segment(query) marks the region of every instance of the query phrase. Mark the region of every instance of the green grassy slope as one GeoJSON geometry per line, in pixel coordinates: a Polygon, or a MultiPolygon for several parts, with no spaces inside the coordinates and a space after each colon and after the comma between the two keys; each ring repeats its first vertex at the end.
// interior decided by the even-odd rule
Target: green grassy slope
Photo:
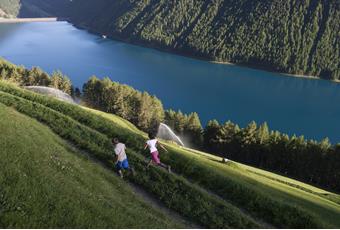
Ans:
{"type": "Polygon", "coordinates": [[[165,171],[154,168],[145,172],[145,158],[148,154],[142,151],[145,135],[130,123],[116,116],[77,106],[71,105],[31,93],[0,82],[0,102],[13,107],[19,111],[37,119],[47,125],[61,137],[70,141],[78,147],[84,149],[103,162],[107,162],[108,152],[111,147],[107,146],[110,137],[118,136],[128,144],[131,163],[136,167],[138,176],[134,178],[128,178],[133,182],[140,185],[153,194],[168,207],[206,227],[251,227],[262,226],[314,228],[319,227],[339,228],[340,224],[338,217],[340,213],[339,196],[303,183],[261,170],[232,162],[225,164],[220,163],[218,158],[208,154],[167,144],[171,153],[161,155],[163,161],[171,164],[176,174],[181,176],[169,175],[165,171]]]}
{"type": "MultiPolygon", "coordinates": [[[[189,167],[199,167],[199,165],[206,170],[207,178],[211,178],[211,180],[223,180],[226,184],[230,180],[235,181],[252,191],[256,191],[283,203],[289,204],[293,206],[297,206],[309,211],[322,220],[330,227],[340,227],[340,220],[338,217],[340,214],[340,195],[282,176],[266,171],[238,163],[237,162],[221,163],[221,158],[213,155],[198,151],[179,147],[173,144],[165,143],[173,154],[166,155],[162,155],[162,160],[173,165],[175,169],[179,167],[176,163],[176,159],[180,156],[184,156],[183,161],[189,160],[191,162],[185,162],[186,171],[190,171],[189,167]]],[[[125,129],[129,128],[130,132],[139,135],[147,136],[141,132],[128,122],[116,116],[95,110],[91,110],[91,112],[106,118],[125,129]]],[[[201,176],[205,171],[201,171],[197,178],[192,174],[188,173],[192,179],[203,186],[206,185],[201,176]]],[[[224,190],[223,186],[219,186],[220,190],[215,192],[229,200],[231,196],[224,190]]],[[[214,189],[214,186],[209,186],[210,189],[214,189]]]]}
{"type": "MultiPolygon", "coordinates": [[[[211,196],[208,193],[179,176],[169,174],[165,170],[157,168],[146,169],[145,159],[130,148],[129,150],[129,157],[130,163],[134,165],[137,175],[129,178],[133,183],[141,186],[147,191],[152,194],[158,199],[167,207],[176,211],[184,217],[188,218],[197,223],[206,227],[219,228],[251,228],[260,226],[253,219],[234,206],[225,201],[211,196]]],[[[26,91],[6,85],[1,84],[0,98],[1,103],[5,104],[14,108],[20,112],[38,120],[47,125],[56,133],[61,137],[72,143],[78,148],[87,151],[90,155],[108,166],[112,167],[112,145],[110,139],[106,136],[92,129],[90,124],[87,126],[73,119],[76,118],[85,123],[88,121],[93,125],[102,123],[102,118],[89,113],[77,106],[70,107],[71,105],[54,100],[26,91]],[[36,102],[46,102],[48,106],[55,106],[54,110],[36,102]],[[21,95],[22,97],[13,96],[13,94],[21,95]],[[83,114],[76,115],[80,110],[83,114]],[[6,91],[11,93],[5,93],[1,91],[6,91]],[[27,96],[30,100],[24,99],[27,96]],[[90,115],[92,119],[88,119],[90,115]]],[[[113,123],[111,123],[105,128],[118,131],[121,136],[125,133],[113,123]]],[[[131,137],[128,141],[139,141],[127,132],[125,138],[131,137]]],[[[316,226],[316,223],[312,222],[312,226],[316,226]]],[[[120,135],[113,134],[115,137],[120,135]]]]}
{"type": "Polygon", "coordinates": [[[19,113],[12,109],[0,104],[0,168],[0,227],[5,228],[122,228],[169,228],[184,227],[173,221],[167,216],[152,208],[133,193],[128,186],[111,172],[92,162],[71,147],[47,128],[38,122],[19,113]]]}
{"type": "Polygon", "coordinates": [[[210,60],[234,62],[281,72],[319,76],[326,79],[340,79],[340,49],[338,32],[340,28],[340,2],[336,0],[311,0],[307,1],[291,0],[240,0],[236,1],[228,0],[179,0],[175,1],[159,0],[139,0],[135,1],[121,0],[97,0],[94,5],[93,0],[58,0],[24,0],[24,4],[31,4],[39,7],[53,14],[66,18],[76,25],[86,28],[96,33],[105,34],[117,39],[193,56],[206,58],[210,60]]]}

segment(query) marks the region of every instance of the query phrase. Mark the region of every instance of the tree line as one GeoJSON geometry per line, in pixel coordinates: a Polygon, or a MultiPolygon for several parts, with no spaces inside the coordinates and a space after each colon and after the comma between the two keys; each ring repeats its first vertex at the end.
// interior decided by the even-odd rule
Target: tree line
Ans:
{"type": "Polygon", "coordinates": [[[184,114],[180,111],[176,112],[172,110],[165,110],[161,102],[157,97],[145,92],[141,92],[127,85],[114,82],[108,78],[100,79],[93,75],[83,86],[83,91],[82,98],[86,103],[92,107],[106,112],[115,114],[129,121],[145,132],[156,134],[160,123],[163,122],[170,126],[176,133],[184,139],[187,144],[191,144],[195,147],[199,147],[203,144],[202,127],[199,117],[197,113],[184,114]]]}
{"type": "MultiPolygon", "coordinates": [[[[327,138],[321,141],[307,140],[302,136],[289,136],[278,131],[270,130],[266,123],[259,125],[253,122],[243,128],[229,121],[221,125],[217,120],[209,121],[204,128],[197,113],[184,114],[180,111],[168,110],[164,109],[161,101],[156,97],[145,92],[141,92],[129,86],[111,81],[108,77],[101,80],[94,76],[84,84],[82,95],[78,89],[73,95],[81,96],[88,106],[110,113],[115,114],[130,121],[139,128],[147,132],[156,132],[161,121],[168,125],[192,147],[213,153],[219,156],[244,163],[267,170],[272,171],[310,183],[340,192],[340,144],[332,145],[327,138]]],[[[30,85],[36,85],[51,86],[62,90],[67,93],[73,92],[70,80],[60,72],[56,72],[51,76],[36,67],[29,70],[12,64],[0,59],[0,79],[11,81],[23,86],[30,85]]]]}
{"type": "Polygon", "coordinates": [[[340,144],[332,146],[327,137],[321,141],[307,140],[302,136],[289,136],[278,131],[274,131],[269,129],[266,123],[258,125],[254,122],[252,122],[244,128],[241,128],[237,125],[229,121],[221,125],[215,120],[208,123],[204,130],[204,145],[206,151],[217,153],[221,156],[247,164],[278,173],[309,183],[334,190],[340,192],[340,144]]]}
{"type": "Polygon", "coordinates": [[[184,114],[180,111],[168,110],[164,110],[162,104],[159,99],[146,93],[139,92],[131,87],[114,82],[107,78],[101,80],[93,76],[84,86],[83,97],[86,102],[94,107],[103,111],[116,114],[130,121],[138,127],[147,132],[156,132],[160,122],[164,122],[170,127],[190,146],[195,148],[213,153],[222,157],[248,164],[253,166],[272,171],[310,183],[335,190],[340,191],[340,144],[333,146],[326,137],[323,141],[306,140],[303,136],[289,136],[278,131],[270,130],[266,123],[259,125],[253,122],[243,128],[229,121],[223,124],[219,124],[216,120],[209,121],[207,125],[203,128],[197,113],[184,114]]]}
{"type": "Polygon", "coordinates": [[[332,145],[327,137],[321,141],[307,140],[302,136],[292,136],[269,129],[267,122],[259,125],[254,121],[242,128],[230,121],[221,124],[216,120],[210,120],[204,128],[200,124],[199,116],[195,113],[188,115],[184,114],[180,111],[176,112],[170,110],[166,112],[165,121],[180,137],[185,137],[189,134],[192,145],[201,150],[213,153],[216,155],[277,173],[313,184],[332,189],[340,192],[340,144],[332,145]],[[188,124],[188,117],[194,117],[194,126],[188,124]]]}
{"type": "Polygon", "coordinates": [[[71,82],[69,78],[60,71],[54,71],[51,76],[38,67],[32,67],[32,69],[26,69],[25,67],[12,64],[0,58],[0,79],[9,81],[17,84],[21,86],[41,86],[52,87],[60,90],[68,94],[73,94],[77,92],[79,96],[79,89],[74,90],[71,82]]]}
{"type": "Polygon", "coordinates": [[[93,76],[83,85],[83,99],[93,107],[106,112],[115,114],[131,122],[143,131],[150,132],[156,132],[160,122],[164,121],[164,111],[162,103],[158,98],[147,93],[138,91],[129,86],[115,82],[112,82],[108,77],[101,80],[94,76],[93,76]]]}

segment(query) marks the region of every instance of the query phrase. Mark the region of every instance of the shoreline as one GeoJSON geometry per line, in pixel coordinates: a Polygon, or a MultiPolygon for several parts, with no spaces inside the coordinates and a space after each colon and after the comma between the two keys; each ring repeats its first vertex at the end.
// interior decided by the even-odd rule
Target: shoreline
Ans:
{"type": "MultiPolygon", "coordinates": [[[[105,35],[107,39],[122,42],[127,44],[134,45],[145,48],[153,49],[159,51],[181,56],[189,58],[214,64],[225,65],[229,65],[243,67],[252,69],[256,70],[265,71],[271,73],[279,74],[284,77],[290,77],[306,79],[313,80],[323,80],[338,84],[340,83],[340,79],[338,80],[323,79],[323,78],[316,76],[308,75],[304,75],[291,73],[276,71],[269,69],[259,67],[257,68],[252,65],[233,63],[229,61],[221,61],[210,59],[206,57],[202,57],[195,55],[190,54],[185,52],[176,50],[172,50],[166,47],[159,47],[156,45],[148,44],[143,42],[137,41],[131,41],[127,39],[122,38],[117,35],[112,34],[110,35],[105,35]]],[[[69,23],[77,29],[84,30],[90,33],[101,37],[105,33],[92,29],[86,25],[76,24],[72,22],[69,18],[65,18],[61,19],[60,18],[56,18],[57,21],[64,21],[69,23]]]]}
{"type": "MultiPolygon", "coordinates": [[[[209,60],[207,61],[214,64],[225,65],[230,65],[243,67],[268,72],[282,75],[284,77],[302,78],[306,79],[315,80],[323,80],[335,83],[340,83],[340,80],[329,80],[318,77],[317,76],[309,75],[294,74],[290,73],[270,71],[271,70],[260,68],[256,68],[251,66],[236,64],[231,62],[225,61],[226,62],[221,61],[217,61],[209,60]]],[[[191,58],[198,59],[194,57],[193,57],[191,58]]],[[[200,60],[199,58],[198,60],[200,60]]]]}
{"type": "MultiPolygon", "coordinates": [[[[284,77],[290,77],[306,79],[315,80],[324,80],[332,82],[337,84],[340,83],[340,79],[336,80],[324,79],[317,76],[297,74],[284,72],[274,71],[269,69],[263,68],[257,68],[254,66],[250,65],[233,63],[228,61],[220,61],[211,59],[204,57],[197,56],[183,52],[169,49],[165,47],[161,48],[161,47],[154,46],[151,44],[146,44],[142,42],[135,41],[135,42],[120,38],[119,36],[109,35],[106,37],[111,40],[122,42],[127,44],[134,45],[141,47],[153,49],[159,51],[181,56],[201,61],[203,61],[214,64],[225,65],[229,65],[242,67],[269,72],[270,73],[280,74],[284,77]]],[[[99,36],[103,36],[100,32],[92,29],[85,25],[77,25],[72,22],[67,18],[62,19],[55,17],[47,17],[45,18],[14,18],[8,19],[4,18],[0,18],[0,23],[14,23],[37,22],[49,22],[64,21],[69,23],[73,26],[80,30],[84,30],[90,33],[99,36]]]]}
{"type": "MultiPolygon", "coordinates": [[[[316,80],[323,80],[337,84],[340,83],[340,79],[338,80],[325,79],[317,76],[297,74],[286,72],[282,72],[273,70],[269,68],[265,68],[257,67],[253,65],[250,65],[235,63],[228,61],[220,61],[211,59],[204,57],[197,56],[181,51],[176,50],[172,50],[166,47],[159,47],[156,45],[148,44],[143,42],[137,41],[132,41],[118,37],[120,35],[112,35],[105,35],[110,40],[122,42],[128,44],[137,46],[145,48],[153,49],[159,51],[190,58],[195,60],[202,61],[214,64],[225,65],[237,66],[257,70],[263,71],[271,73],[279,74],[284,77],[290,77],[303,79],[316,80]]],[[[78,29],[84,30],[90,33],[98,36],[102,36],[103,34],[99,31],[94,30],[89,27],[85,25],[77,25],[72,22],[67,18],[63,19],[78,29]]]]}
{"type": "Polygon", "coordinates": [[[8,18],[0,18],[0,23],[18,23],[35,22],[55,22],[59,20],[55,17],[50,17],[48,18],[8,18]]]}

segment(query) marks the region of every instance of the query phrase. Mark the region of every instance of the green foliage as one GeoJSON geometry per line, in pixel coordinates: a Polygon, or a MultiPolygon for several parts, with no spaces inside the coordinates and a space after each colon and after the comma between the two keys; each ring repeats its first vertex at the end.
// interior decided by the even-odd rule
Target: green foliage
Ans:
{"type": "Polygon", "coordinates": [[[180,0],[176,1],[158,0],[139,0],[135,1],[121,0],[114,1],[104,0],[94,3],[90,0],[57,1],[53,0],[25,0],[28,2],[58,16],[67,17],[71,22],[88,28],[92,31],[130,42],[163,49],[216,61],[227,61],[282,72],[318,76],[325,79],[339,80],[340,76],[340,44],[339,40],[340,20],[340,2],[336,0],[310,0],[306,1],[294,0],[240,0],[236,2],[231,0],[180,0]]]}
{"type": "Polygon", "coordinates": [[[174,165],[174,169],[194,181],[199,185],[211,191],[213,191],[222,198],[240,207],[241,207],[253,216],[273,225],[280,228],[311,228],[319,224],[319,219],[302,209],[277,200],[270,197],[262,191],[257,191],[244,184],[240,183],[237,178],[227,177],[218,172],[214,171],[213,167],[208,167],[203,163],[188,157],[172,149],[169,155],[161,159],[165,162],[174,165]],[[282,218],[283,215],[286,218],[282,218]]]}
{"type": "MultiPolygon", "coordinates": [[[[145,170],[145,163],[143,158],[132,149],[129,149],[129,156],[130,161],[137,171],[137,176],[129,178],[131,181],[142,186],[148,191],[155,195],[169,207],[175,210],[184,216],[189,218],[207,227],[214,228],[232,227],[237,228],[253,228],[258,226],[255,222],[228,203],[215,199],[205,192],[202,191],[181,178],[167,173],[167,172],[158,168],[153,168],[149,170],[145,170]]],[[[20,112],[34,118],[50,127],[53,131],[63,138],[69,141],[79,148],[85,150],[105,164],[111,165],[112,157],[112,146],[108,137],[79,123],[67,116],[35,102],[18,97],[2,92],[0,92],[0,102],[6,105],[14,108],[20,112]]],[[[19,94],[23,94],[27,97],[37,98],[39,100],[43,100],[51,106],[65,110],[75,114],[84,114],[84,117],[78,117],[77,119],[86,121],[89,117],[97,117],[96,121],[89,121],[94,125],[102,126],[101,120],[98,116],[92,115],[76,106],[50,99],[31,93],[12,88],[1,84],[1,90],[7,90],[13,92],[17,91],[19,94]]],[[[111,125],[104,129],[116,132],[111,125]]],[[[118,132],[114,136],[119,136],[118,132]]]]}
{"type": "MultiPolygon", "coordinates": [[[[68,122],[64,125],[61,125],[60,113],[58,113],[59,119],[57,128],[63,130],[54,130],[61,135],[66,132],[68,133],[65,137],[77,143],[81,143],[80,147],[87,149],[99,158],[104,160],[109,158],[103,149],[110,152],[109,140],[103,134],[110,137],[114,136],[118,136],[132,148],[129,153],[132,157],[133,163],[142,174],[141,178],[157,178],[163,182],[159,185],[153,184],[155,179],[137,179],[136,183],[143,185],[148,190],[159,196],[160,194],[165,203],[169,202],[169,194],[181,194],[186,198],[182,200],[180,205],[176,203],[177,201],[171,199],[170,208],[178,207],[177,211],[182,212],[183,215],[189,215],[183,207],[187,207],[191,217],[199,221],[203,221],[200,211],[206,209],[205,205],[214,209],[211,205],[206,204],[202,199],[208,199],[202,194],[198,194],[194,195],[185,189],[189,189],[184,181],[180,182],[176,181],[176,185],[171,185],[167,184],[175,179],[162,171],[144,171],[144,164],[133,153],[141,151],[144,138],[131,132],[127,133],[117,127],[107,120],[93,114],[87,112],[76,106],[50,99],[28,92],[10,87],[2,84],[0,90],[43,104],[60,112],[96,130],[101,133],[91,134],[89,138],[85,138],[90,135],[84,133],[82,140],[75,138],[77,132],[90,132],[87,127],[82,129],[83,125],[77,124],[76,126],[68,122]],[[198,196],[200,205],[198,208],[193,202],[197,202],[198,196]],[[182,189],[179,191],[170,186],[178,187],[182,189]],[[189,204],[183,204],[184,200],[188,200],[189,204]],[[100,139],[106,139],[106,144],[100,139]],[[68,131],[63,131],[66,126],[68,131]],[[173,191],[167,195],[167,191],[173,191]]],[[[304,210],[274,200],[257,191],[248,188],[235,180],[226,180],[226,178],[213,172],[203,164],[193,160],[188,156],[182,154],[176,151],[171,150],[171,154],[163,157],[162,160],[173,165],[175,171],[184,175],[209,190],[213,191],[225,199],[240,206],[260,218],[280,227],[319,227],[321,226],[317,219],[304,210]],[[281,218],[285,216],[288,218],[281,218]]],[[[15,106],[19,111],[21,106],[16,107],[13,101],[21,99],[11,97],[10,102],[6,102],[8,97],[1,96],[0,100],[8,105],[15,106]]],[[[213,221],[224,222],[220,219],[215,220],[214,218],[225,218],[221,216],[226,210],[220,212],[217,208],[218,214],[212,214],[213,221]]],[[[39,111],[40,106],[34,103],[35,111],[39,111]]],[[[43,111],[39,116],[46,115],[47,111],[43,111]]],[[[28,109],[30,116],[36,116],[28,109]]],[[[215,222],[209,226],[218,226],[215,222]]],[[[52,122],[56,119],[52,118],[48,122],[52,122]]],[[[43,110],[51,111],[45,107],[43,110]]],[[[48,126],[54,127],[53,123],[48,126]]],[[[24,104],[28,104],[26,100],[24,104]]]]}
{"type": "Polygon", "coordinates": [[[56,71],[58,72],[53,72],[53,73],[50,79],[50,84],[49,86],[54,88],[59,89],[68,94],[71,94],[71,90],[72,86],[71,82],[68,77],[62,74],[61,71],[56,71]]]}
{"type": "Polygon", "coordinates": [[[88,104],[103,111],[115,114],[130,121],[142,130],[150,132],[159,127],[159,123],[163,121],[164,117],[164,111],[162,103],[155,96],[151,96],[146,92],[140,92],[129,86],[113,82],[108,78],[101,80],[95,77],[91,77],[88,82],[84,84],[83,90],[84,92],[83,97],[88,104]]]}
{"type": "Polygon", "coordinates": [[[311,140],[305,140],[303,136],[299,137],[294,136],[290,137],[277,131],[269,131],[268,125],[265,123],[258,127],[255,122],[250,123],[247,127],[241,129],[230,121],[221,126],[215,121],[210,121],[204,131],[205,143],[205,148],[210,151],[218,153],[222,156],[248,164],[290,176],[309,183],[315,184],[335,190],[340,191],[340,182],[338,178],[340,174],[340,153],[336,147],[331,145],[327,138],[319,142],[311,140]]]}
{"type": "Polygon", "coordinates": [[[6,80],[17,84],[21,86],[46,86],[55,88],[60,90],[68,94],[71,94],[72,84],[68,77],[64,75],[59,71],[53,73],[51,78],[47,73],[43,71],[38,67],[33,67],[30,71],[22,66],[17,66],[8,62],[1,58],[0,59],[0,80],[6,80]]]}
{"type": "Polygon", "coordinates": [[[194,147],[198,148],[202,146],[203,138],[202,133],[203,135],[203,130],[199,117],[197,113],[184,114],[180,111],[176,112],[170,109],[170,110],[165,111],[165,118],[164,122],[170,127],[184,140],[189,144],[194,145],[194,147]]]}

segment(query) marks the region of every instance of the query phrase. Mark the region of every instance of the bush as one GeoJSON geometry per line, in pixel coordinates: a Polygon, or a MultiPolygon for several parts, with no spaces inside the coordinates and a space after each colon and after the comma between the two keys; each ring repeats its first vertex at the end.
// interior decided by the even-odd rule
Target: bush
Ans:
{"type": "Polygon", "coordinates": [[[115,114],[131,122],[144,131],[150,132],[153,131],[154,125],[158,127],[160,122],[164,121],[164,111],[163,106],[160,100],[154,96],[149,95],[147,92],[141,92],[129,86],[113,82],[108,78],[101,80],[95,77],[91,77],[84,85],[83,89],[84,93],[83,97],[88,104],[100,110],[115,114]]]}

